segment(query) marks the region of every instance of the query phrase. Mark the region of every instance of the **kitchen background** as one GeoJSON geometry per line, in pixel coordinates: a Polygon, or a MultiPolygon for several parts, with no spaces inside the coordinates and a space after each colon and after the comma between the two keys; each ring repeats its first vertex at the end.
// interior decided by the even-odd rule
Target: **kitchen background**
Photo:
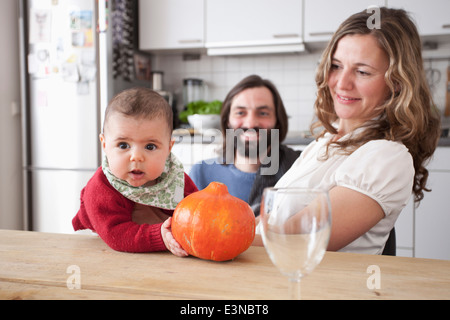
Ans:
{"type": "MultiPolygon", "coordinates": [[[[316,86],[314,81],[316,68],[322,52],[319,48],[311,52],[298,54],[287,54],[217,57],[201,55],[199,60],[183,61],[183,56],[175,54],[154,57],[154,67],[164,72],[166,90],[174,92],[179,96],[179,102],[182,98],[182,88],[183,79],[191,77],[203,79],[208,85],[210,99],[224,99],[227,93],[238,81],[251,74],[257,74],[264,78],[270,79],[278,88],[282,97],[289,116],[289,125],[292,130],[299,131],[307,131],[313,117],[313,107],[315,99],[316,86]]],[[[440,60],[426,60],[425,65],[440,73],[440,80],[435,83],[433,88],[435,103],[443,113],[446,96],[446,74],[449,63],[448,59],[440,60]]],[[[450,55],[450,43],[439,45],[439,49],[423,53],[428,57],[450,55]]]]}
{"type": "Polygon", "coordinates": [[[166,90],[173,91],[182,98],[180,89],[183,79],[191,77],[203,79],[208,84],[208,94],[211,100],[218,99],[223,101],[228,91],[242,79],[250,74],[257,74],[264,78],[269,79],[278,87],[289,116],[289,127],[297,131],[308,130],[313,114],[313,106],[315,99],[315,69],[321,53],[315,52],[300,54],[284,54],[253,56],[246,56],[212,57],[202,54],[199,60],[183,61],[182,55],[169,55],[157,57],[154,64],[158,69],[164,70],[166,90]]]}
{"type": "MultiPolygon", "coordinates": [[[[142,0],[146,11],[152,4],[161,10],[155,12],[139,11],[134,18],[135,47],[142,46],[135,51],[142,59],[151,61],[144,72],[143,77],[151,80],[151,71],[163,71],[163,90],[170,93],[176,98],[178,111],[183,108],[183,78],[200,78],[208,85],[207,100],[223,100],[227,92],[242,78],[251,74],[258,74],[273,81],[280,91],[288,113],[291,136],[307,131],[313,115],[313,105],[315,98],[315,70],[327,37],[326,32],[315,40],[305,33],[306,50],[294,53],[290,52],[264,53],[251,52],[244,55],[231,51],[224,55],[213,56],[207,54],[203,44],[182,43],[177,47],[149,49],[147,38],[156,33],[158,38],[170,37],[186,28],[186,24],[194,22],[203,26],[204,22],[189,17],[186,10],[182,13],[171,11],[170,5],[178,1],[159,1],[142,0]],[[157,27],[150,24],[156,19],[157,27]],[[167,11],[162,10],[161,6],[167,6],[167,11]]],[[[3,0],[0,4],[0,38],[3,42],[0,54],[0,81],[1,85],[0,104],[0,144],[2,148],[0,159],[0,229],[24,229],[24,215],[22,158],[23,154],[21,122],[19,48],[18,8],[16,0],[3,0]]],[[[403,233],[401,225],[397,228],[400,232],[397,242],[400,254],[412,256],[427,256],[428,248],[437,244],[445,249],[431,257],[450,259],[449,238],[434,231],[435,227],[448,229],[450,225],[448,196],[441,196],[450,189],[450,150],[447,139],[442,139],[440,150],[443,156],[432,164],[432,176],[440,190],[434,192],[436,198],[428,197],[430,201],[416,209],[410,203],[399,222],[407,231],[403,233]],[[422,238],[429,238],[430,233],[440,235],[421,250],[422,238]],[[432,212],[419,216],[419,210],[432,212]],[[428,223],[424,231],[419,228],[428,223]]],[[[446,99],[447,69],[450,65],[450,30],[448,26],[441,35],[435,36],[431,34],[423,38],[428,43],[424,49],[425,67],[430,70],[430,81],[437,107],[444,113],[446,99]]],[[[126,80],[129,75],[125,69],[111,63],[107,69],[110,74],[118,73],[115,81],[108,84],[108,99],[124,88],[136,85],[152,86],[151,81],[138,80],[131,70],[132,83],[126,80]]],[[[296,0],[285,2],[290,4],[298,2],[303,10],[311,8],[311,4],[346,7],[351,12],[361,10],[361,2],[349,0],[325,1],[296,0]],[[349,3],[359,3],[354,11],[349,3]]],[[[434,10],[435,14],[424,15],[419,20],[421,28],[432,22],[443,12],[450,12],[449,2],[445,0],[434,0],[436,5],[427,2],[426,10],[434,10]]],[[[423,2],[419,0],[413,1],[389,0],[417,10],[423,2]]],[[[337,18],[332,16],[311,15],[320,24],[337,18]]],[[[113,61],[116,53],[108,46],[108,61],[113,61]]],[[[194,0],[189,3],[201,4],[200,10],[204,10],[203,0],[194,0]]],[[[297,147],[301,147],[302,140],[290,142],[297,147]]],[[[114,27],[114,16],[110,15],[110,28],[114,27]]],[[[76,212],[62,212],[61,215],[71,216],[76,212]]],[[[270,26],[283,23],[275,21],[270,26]]],[[[261,46],[261,52],[268,47],[261,46]]],[[[246,1],[239,0],[240,5],[246,1]]],[[[98,139],[97,135],[91,139],[98,139]]]]}

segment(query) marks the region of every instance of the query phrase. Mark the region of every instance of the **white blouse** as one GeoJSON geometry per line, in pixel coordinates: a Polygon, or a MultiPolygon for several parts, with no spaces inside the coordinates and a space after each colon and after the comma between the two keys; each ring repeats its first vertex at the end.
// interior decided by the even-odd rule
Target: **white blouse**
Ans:
{"type": "Polygon", "coordinates": [[[328,160],[324,160],[320,158],[325,152],[328,141],[332,138],[332,134],[327,134],[322,138],[309,144],[287,173],[278,182],[275,187],[301,187],[320,188],[329,190],[336,186],[342,186],[362,193],[377,201],[385,213],[385,217],[366,233],[339,251],[372,254],[381,254],[390,232],[394,225],[401,211],[406,205],[412,193],[413,182],[415,173],[412,157],[408,150],[402,143],[385,140],[376,140],[368,142],[349,155],[340,154],[330,147],[328,160]]]}

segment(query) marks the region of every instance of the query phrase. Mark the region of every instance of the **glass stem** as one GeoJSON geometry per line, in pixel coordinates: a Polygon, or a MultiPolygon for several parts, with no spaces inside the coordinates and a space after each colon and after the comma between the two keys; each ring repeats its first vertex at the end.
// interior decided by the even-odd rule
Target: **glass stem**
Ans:
{"type": "Polygon", "coordinates": [[[297,279],[289,279],[289,292],[291,300],[299,300],[301,299],[300,284],[300,280],[299,278],[297,279]]]}

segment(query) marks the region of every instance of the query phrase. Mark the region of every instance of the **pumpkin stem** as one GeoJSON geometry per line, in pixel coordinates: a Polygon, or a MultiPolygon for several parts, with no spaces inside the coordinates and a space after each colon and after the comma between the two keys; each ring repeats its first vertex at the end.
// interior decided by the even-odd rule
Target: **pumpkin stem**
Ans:
{"type": "Polygon", "coordinates": [[[228,194],[228,190],[227,186],[223,183],[213,181],[215,182],[211,182],[206,189],[210,192],[218,194],[228,194]]]}

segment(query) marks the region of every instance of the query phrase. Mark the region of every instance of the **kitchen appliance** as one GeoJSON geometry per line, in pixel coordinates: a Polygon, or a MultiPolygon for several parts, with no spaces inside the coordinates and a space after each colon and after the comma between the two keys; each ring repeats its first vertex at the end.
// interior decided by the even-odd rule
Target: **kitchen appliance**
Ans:
{"type": "Polygon", "coordinates": [[[152,76],[152,89],[157,92],[166,99],[166,100],[172,108],[173,114],[173,128],[178,128],[179,124],[178,111],[176,107],[176,100],[173,93],[163,90],[163,77],[164,73],[161,71],[153,71],[151,72],[152,76]]]}
{"type": "Polygon", "coordinates": [[[207,96],[207,86],[204,82],[203,80],[194,78],[188,78],[183,80],[183,105],[184,107],[191,102],[201,100],[206,100],[207,96]]]}
{"type": "Polygon", "coordinates": [[[19,22],[21,34],[21,84],[23,143],[24,201],[25,229],[42,232],[73,233],[71,221],[79,209],[81,190],[100,165],[102,156],[98,137],[101,130],[102,119],[108,102],[112,98],[114,83],[108,68],[113,65],[108,59],[107,48],[112,43],[107,39],[112,38],[108,27],[108,0],[20,0],[20,13],[19,22]]]}

